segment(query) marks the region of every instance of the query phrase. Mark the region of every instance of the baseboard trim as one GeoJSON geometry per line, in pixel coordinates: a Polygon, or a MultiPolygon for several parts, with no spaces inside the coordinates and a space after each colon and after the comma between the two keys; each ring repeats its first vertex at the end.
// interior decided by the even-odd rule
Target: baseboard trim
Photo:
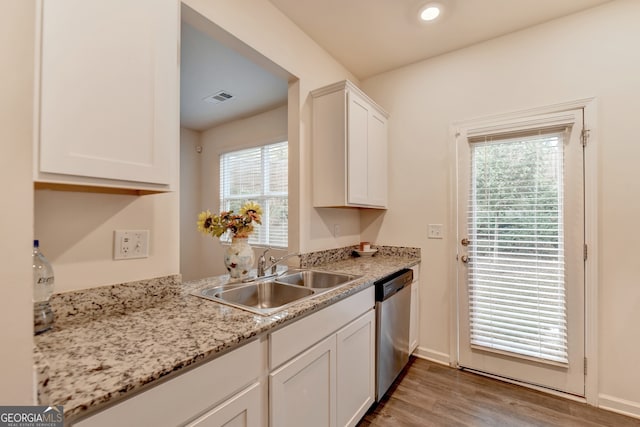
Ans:
{"type": "Polygon", "coordinates": [[[450,366],[450,359],[449,354],[444,353],[418,346],[413,353],[413,356],[430,361],[448,366],[450,366]]]}
{"type": "Polygon", "coordinates": [[[604,394],[599,394],[598,399],[598,407],[602,409],[614,412],[631,417],[640,419],[640,403],[626,400],[622,399],[612,396],[604,394]]]}

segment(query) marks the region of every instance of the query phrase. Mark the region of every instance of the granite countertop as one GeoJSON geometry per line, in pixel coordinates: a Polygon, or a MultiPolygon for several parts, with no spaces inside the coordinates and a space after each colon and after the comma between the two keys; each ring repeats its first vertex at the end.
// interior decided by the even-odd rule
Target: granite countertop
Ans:
{"type": "Polygon", "coordinates": [[[38,392],[40,404],[63,405],[67,420],[130,395],[148,384],[198,362],[207,361],[297,318],[336,302],[372,285],[374,281],[403,268],[410,267],[420,262],[419,256],[396,255],[392,252],[374,257],[352,258],[316,264],[312,268],[362,275],[363,277],[346,286],[304,300],[270,316],[263,316],[191,295],[197,289],[226,282],[229,276],[221,276],[190,283],[180,283],[179,276],[173,276],[125,285],[116,285],[54,296],[51,302],[57,317],[53,330],[35,337],[35,363],[39,378],[38,392]]]}

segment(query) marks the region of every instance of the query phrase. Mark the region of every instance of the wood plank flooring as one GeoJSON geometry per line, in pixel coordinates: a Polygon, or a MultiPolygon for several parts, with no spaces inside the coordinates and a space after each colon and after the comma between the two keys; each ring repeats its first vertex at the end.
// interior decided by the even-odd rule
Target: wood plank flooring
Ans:
{"type": "Polygon", "coordinates": [[[605,426],[610,427],[640,426],[640,419],[635,419],[555,396],[412,357],[409,364],[380,403],[372,408],[357,427],[379,426],[488,427],[552,426],[587,427],[605,426]]]}

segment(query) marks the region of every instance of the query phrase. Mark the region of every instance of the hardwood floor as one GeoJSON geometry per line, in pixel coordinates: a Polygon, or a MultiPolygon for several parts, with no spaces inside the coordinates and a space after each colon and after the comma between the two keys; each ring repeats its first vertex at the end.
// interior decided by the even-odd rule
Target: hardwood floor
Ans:
{"type": "Polygon", "coordinates": [[[372,408],[358,425],[359,427],[382,426],[484,427],[557,426],[593,427],[600,426],[615,427],[640,426],[640,420],[596,408],[577,402],[441,365],[412,357],[407,367],[380,403],[372,408]]]}

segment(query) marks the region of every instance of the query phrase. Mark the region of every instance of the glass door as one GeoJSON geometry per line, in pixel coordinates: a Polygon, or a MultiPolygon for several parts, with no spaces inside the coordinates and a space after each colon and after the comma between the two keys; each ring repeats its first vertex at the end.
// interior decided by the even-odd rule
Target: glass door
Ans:
{"type": "Polygon", "coordinates": [[[582,126],[582,109],[557,115],[533,118],[483,129],[461,128],[457,139],[458,231],[458,327],[459,366],[578,395],[584,395],[584,257],[583,148],[580,141],[582,126]]]}

